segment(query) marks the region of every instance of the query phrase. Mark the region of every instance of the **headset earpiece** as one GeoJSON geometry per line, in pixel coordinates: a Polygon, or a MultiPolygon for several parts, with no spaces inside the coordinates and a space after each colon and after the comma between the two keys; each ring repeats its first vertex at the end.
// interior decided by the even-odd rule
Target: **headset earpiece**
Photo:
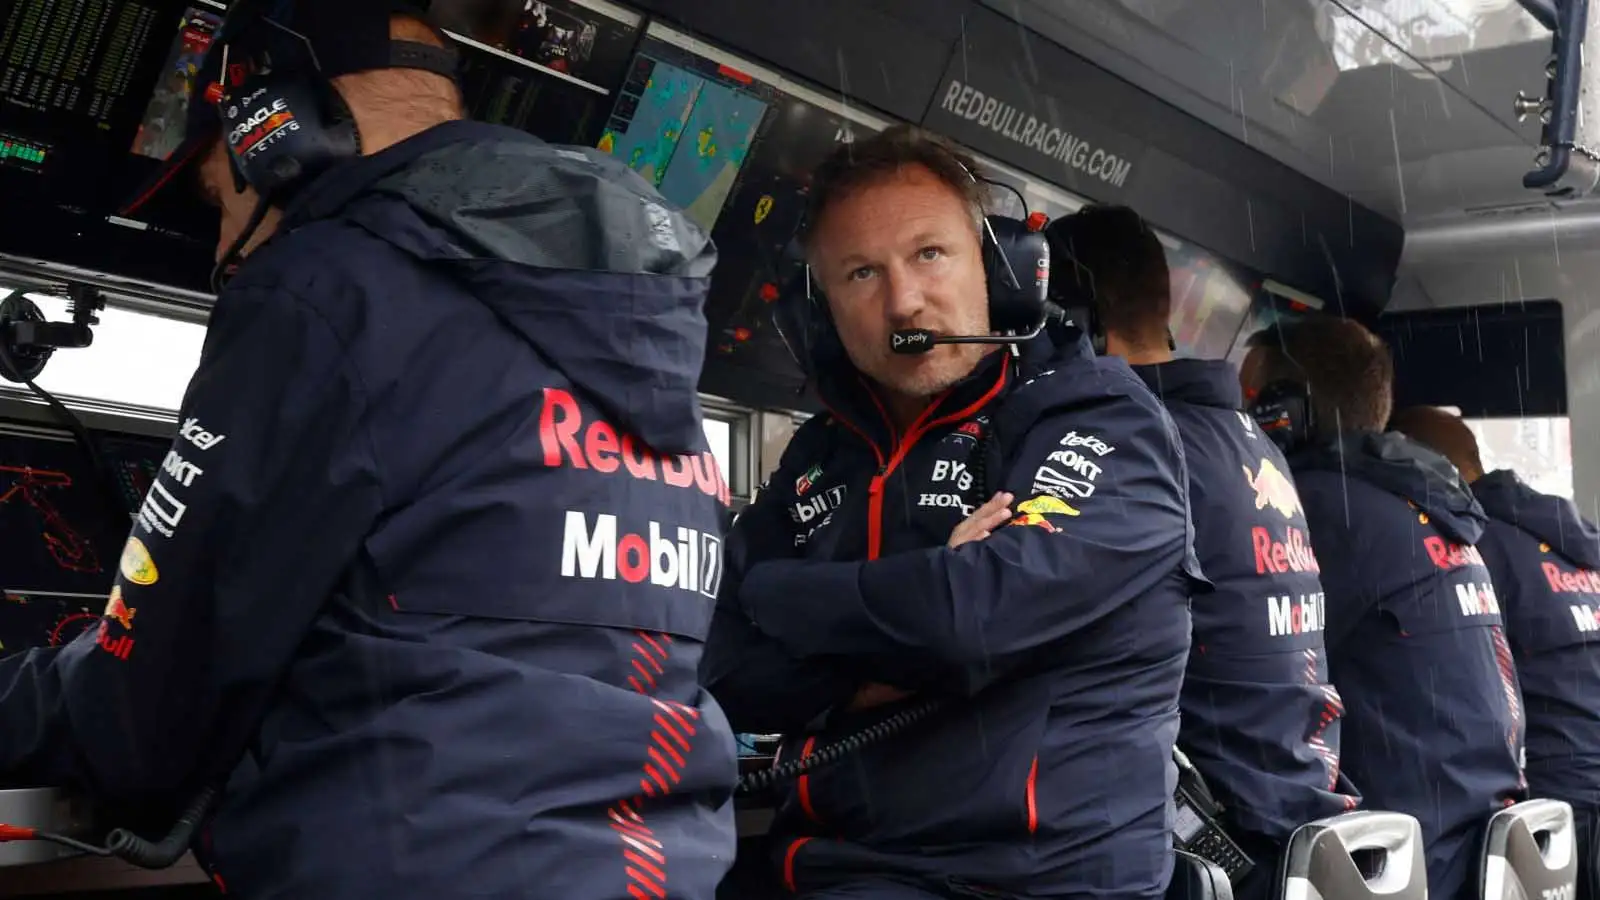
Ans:
{"type": "Polygon", "coordinates": [[[1051,262],[1049,242],[1034,223],[1003,216],[986,216],[982,237],[985,273],[988,287],[990,329],[994,332],[1005,334],[1025,333],[1034,330],[1044,318],[1048,299],[1051,262]]]}
{"type": "MultiPolygon", "coordinates": [[[[317,61],[317,56],[305,37],[280,23],[279,18],[288,12],[285,3],[254,20],[255,28],[223,42],[222,89],[206,98],[216,102],[238,187],[247,184],[274,202],[339,163],[362,155],[361,139],[353,115],[317,61]]],[[[459,59],[453,50],[407,41],[392,41],[389,46],[390,67],[421,70],[455,79],[459,59]]]]}
{"type": "Polygon", "coordinates": [[[264,197],[277,197],[304,183],[339,162],[359,156],[362,150],[355,122],[335,90],[319,77],[293,77],[268,70],[248,75],[225,95],[220,112],[225,139],[237,176],[264,197]]]}
{"type": "Polygon", "coordinates": [[[1308,385],[1297,380],[1278,380],[1265,385],[1249,403],[1249,413],[1264,433],[1286,453],[1310,443],[1315,433],[1314,413],[1308,385]]]}

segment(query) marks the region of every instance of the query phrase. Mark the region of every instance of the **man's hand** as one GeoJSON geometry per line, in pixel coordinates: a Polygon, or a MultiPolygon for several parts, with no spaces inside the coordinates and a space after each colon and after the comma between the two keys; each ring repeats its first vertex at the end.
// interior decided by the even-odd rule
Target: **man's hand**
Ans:
{"type": "Polygon", "coordinates": [[[947,543],[948,548],[953,549],[969,542],[983,540],[989,537],[995,529],[1000,527],[1011,518],[1010,503],[1015,497],[1007,492],[999,492],[960,523],[954,529],[947,543]]]}
{"type": "MultiPolygon", "coordinates": [[[[1010,504],[1014,497],[1009,492],[999,492],[955,527],[947,544],[952,549],[966,543],[985,539],[991,535],[994,529],[1000,527],[1011,518],[1010,504]]],[[[880,683],[868,683],[858,690],[848,707],[849,711],[860,711],[911,697],[911,692],[880,683]]]]}
{"type": "Polygon", "coordinates": [[[859,689],[847,708],[850,711],[855,712],[897,701],[911,696],[911,692],[902,690],[885,684],[877,683],[869,683],[859,689]]]}

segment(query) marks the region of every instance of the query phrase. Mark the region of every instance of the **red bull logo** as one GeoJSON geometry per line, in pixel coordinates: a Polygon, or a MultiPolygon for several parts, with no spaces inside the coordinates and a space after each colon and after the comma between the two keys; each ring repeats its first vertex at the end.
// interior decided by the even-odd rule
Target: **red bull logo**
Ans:
{"type": "Polygon", "coordinates": [[[1283,540],[1279,540],[1264,527],[1254,526],[1251,531],[1257,575],[1320,572],[1320,567],[1311,545],[1302,531],[1292,526],[1288,526],[1283,540]]]}
{"type": "Polygon", "coordinates": [[[1258,471],[1252,473],[1248,466],[1243,468],[1246,481],[1255,493],[1255,508],[1260,511],[1269,507],[1276,510],[1286,519],[1293,519],[1303,511],[1292,481],[1269,459],[1262,458],[1258,471]]]}
{"type": "Polygon", "coordinates": [[[1540,565],[1551,590],[1556,593],[1600,594],[1600,572],[1588,570],[1565,571],[1554,563],[1545,562],[1540,565]]]}
{"type": "Polygon", "coordinates": [[[1047,495],[1040,495],[1022,503],[1017,506],[1018,515],[1008,522],[1008,526],[1021,526],[1038,527],[1052,533],[1061,531],[1047,519],[1047,515],[1079,516],[1080,512],[1059,498],[1047,495]]]}
{"type": "Polygon", "coordinates": [[[543,392],[544,405],[539,414],[540,440],[545,465],[552,468],[567,466],[582,470],[592,470],[603,475],[625,474],[631,478],[663,483],[670,486],[695,490],[717,499],[726,507],[730,502],[730,493],[714,455],[709,450],[690,455],[661,456],[640,440],[598,417],[585,419],[584,411],[573,394],[558,388],[545,388],[543,392]]]}
{"type": "Polygon", "coordinates": [[[108,603],[103,614],[105,618],[116,622],[125,630],[131,631],[133,627],[133,621],[138,609],[126,605],[120,585],[114,585],[108,603]]]}
{"type": "Polygon", "coordinates": [[[1437,536],[1428,536],[1423,541],[1425,549],[1430,559],[1438,569],[1449,571],[1467,566],[1481,566],[1486,565],[1480,552],[1472,545],[1453,543],[1437,536]]]}

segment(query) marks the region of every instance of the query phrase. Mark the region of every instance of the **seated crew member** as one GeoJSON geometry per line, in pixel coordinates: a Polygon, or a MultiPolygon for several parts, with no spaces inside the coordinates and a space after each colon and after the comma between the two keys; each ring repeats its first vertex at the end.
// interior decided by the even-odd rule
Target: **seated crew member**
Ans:
{"type": "Polygon", "coordinates": [[[1437,450],[1453,462],[1490,518],[1477,545],[1492,576],[1523,693],[1527,719],[1526,775],[1530,796],[1561,799],[1573,806],[1580,846],[1578,896],[1584,900],[1600,896],[1596,881],[1594,836],[1600,820],[1600,618],[1600,529],[1581,517],[1571,500],[1534,491],[1509,469],[1485,473],[1474,434],[1460,418],[1437,408],[1417,407],[1397,413],[1390,426],[1437,450]]]}
{"type": "Polygon", "coordinates": [[[1035,340],[1009,345],[943,344],[917,356],[891,352],[895,332],[920,327],[945,335],[990,333],[982,191],[972,159],[932,136],[899,126],[839,149],[814,175],[804,241],[812,281],[826,296],[796,298],[824,318],[806,357],[828,410],[800,427],[767,485],[738,519],[702,672],[739,731],[786,733],[779,760],[796,759],[934,698],[945,705],[893,736],[783,786],[772,851],[783,880],[806,898],[914,898],[995,895],[1161,897],[1170,875],[1170,811],[1179,693],[1190,628],[1187,608],[1193,565],[1182,450],[1170,418],[1122,361],[1094,358],[1085,340],[1062,322],[1035,340]],[[1050,477],[1068,459],[1080,465],[1070,482],[1050,477]]]}
{"type": "Polygon", "coordinates": [[[1342,735],[1342,768],[1361,791],[1365,808],[1410,813],[1420,821],[1426,846],[1430,894],[1440,898],[1476,897],[1482,836],[1490,814],[1524,796],[1520,763],[1524,728],[1519,689],[1491,577],[1474,545],[1484,531],[1484,512],[1446,459],[1403,435],[1383,430],[1392,406],[1393,365],[1381,340],[1353,320],[1318,316],[1253,335],[1240,382],[1260,413],[1272,407],[1285,414],[1270,424],[1285,439],[1327,596],[1326,642],[1331,676],[1347,706],[1342,735]]]}
{"type": "MultiPolygon", "coordinates": [[[[714,605],[724,487],[703,435],[696,388],[705,335],[702,305],[715,253],[705,234],[624,165],[596,151],[550,147],[519,131],[464,121],[444,38],[391,0],[300,0],[282,24],[308,37],[323,68],[316,76],[299,57],[273,52],[274,74],[329,78],[353,116],[361,148],[306,182],[262,195],[251,182],[239,186],[218,133],[218,108],[195,101],[184,151],[221,215],[220,259],[247,252],[217,301],[198,370],[181,407],[182,430],[132,529],[98,634],[0,661],[0,770],[44,783],[80,785],[102,798],[181,807],[205,784],[227,784],[195,848],[217,880],[242,897],[366,898],[511,897],[711,899],[734,851],[735,744],[722,712],[698,683],[697,666],[714,605]],[[260,205],[272,207],[258,230],[248,224],[260,205]]],[[[195,96],[218,76],[223,46],[247,72],[264,23],[229,19],[220,32],[195,96]]]]}
{"type": "MultiPolygon", "coordinates": [[[[1123,358],[1163,402],[1177,424],[1189,465],[1189,495],[1199,563],[1216,590],[1192,598],[1193,637],[1182,693],[1179,744],[1227,808],[1225,826],[1257,865],[1234,892],[1241,898],[1274,897],[1277,865],[1291,833],[1303,823],[1354,809],[1358,798],[1339,778],[1341,700],[1328,678],[1323,639],[1324,597],[1301,506],[1282,453],[1242,409],[1237,373],[1225,360],[1174,359],[1168,325],[1171,314],[1169,270],[1161,243],[1136,212],[1126,207],[1089,206],[1049,227],[1058,293],[1093,303],[1093,318],[1107,354],[1123,358]]],[[[1081,470],[1065,464],[1052,469],[1062,479],[1078,478],[1081,470]]]]}

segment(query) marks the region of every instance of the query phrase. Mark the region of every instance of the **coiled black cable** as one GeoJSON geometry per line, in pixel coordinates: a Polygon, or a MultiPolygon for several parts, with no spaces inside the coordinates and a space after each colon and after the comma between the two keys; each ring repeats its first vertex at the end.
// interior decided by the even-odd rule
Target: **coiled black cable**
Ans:
{"type": "Polygon", "coordinates": [[[905,730],[944,706],[945,701],[935,698],[894,714],[862,730],[823,747],[808,755],[749,774],[740,779],[735,790],[735,795],[745,795],[764,791],[782,782],[792,780],[821,767],[835,763],[864,748],[905,730]]]}
{"type": "Polygon", "coordinates": [[[151,842],[122,827],[111,831],[103,845],[97,845],[61,834],[24,827],[0,825],[0,843],[15,841],[42,841],[69,848],[88,855],[118,858],[138,867],[151,870],[166,869],[177,863],[189,849],[196,832],[210,811],[217,794],[216,788],[208,787],[200,792],[161,840],[151,842]]]}
{"type": "Polygon", "coordinates": [[[208,787],[201,790],[163,838],[155,842],[149,841],[126,829],[116,828],[107,836],[106,847],[110,854],[136,866],[147,869],[165,869],[175,864],[188,850],[198,829],[210,811],[217,794],[216,787],[208,787]]]}
{"type": "MultiPolygon", "coordinates": [[[[934,699],[898,712],[873,725],[825,746],[806,756],[751,773],[741,778],[735,790],[735,795],[746,795],[767,790],[779,783],[792,780],[821,767],[833,764],[866,747],[901,732],[945,706],[945,700],[934,699]]],[[[973,475],[972,489],[976,492],[969,496],[976,506],[986,502],[991,495],[988,479],[987,457],[993,444],[992,426],[978,440],[969,460],[969,470],[973,475]]]]}

